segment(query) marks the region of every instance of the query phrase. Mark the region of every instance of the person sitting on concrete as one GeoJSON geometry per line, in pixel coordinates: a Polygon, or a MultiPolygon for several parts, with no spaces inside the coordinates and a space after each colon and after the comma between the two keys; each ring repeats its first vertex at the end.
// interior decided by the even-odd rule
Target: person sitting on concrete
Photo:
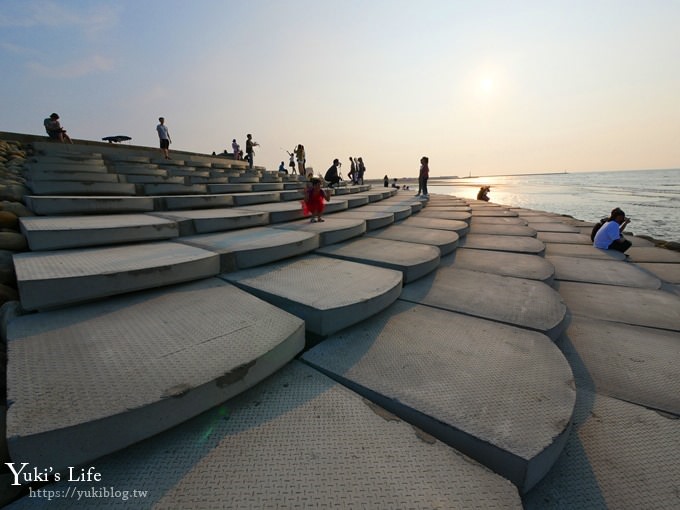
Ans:
{"type": "Polygon", "coordinates": [[[394,177],[393,182],[391,187],[394,188],[399,189],[402,187],[397,184],[397,178],[395,178],[394,177]]]}
{"type": "Polygon", "coordinates": [[[283,173],[288,174],[288,172],[283,161],[282,160],[278,169],[278,173],[279,172],[283,173]]]}
{"type": "Polygon", "coordinates": [[[50,139],[59,141],[63,143],[67,142],[72,144],[73,142],[67,134],[66,130],[61,127],[59,120],[60,116],[56,113],[52,113],[48,118],[44,119],[44,126],[47,133],[50,139]]]}
{"type": "Polygon", "coordinates": [[[490,191],[490,186],[482,186],[479,191],[477,195],[477,200],[480,200],[488,202],[490,200],[488,196],[488,192],[490,191]]]}
{"type": "Polygon", "coordinates": [[[335,184],[336,186],[339,184],[340,180],[339,172],[339,168],[341,164],[337,158],[333,160],[332,166],[328,169],[323,179],[328,182],[331,189],[335,184]]]}
{"type": "Polygon", "coordinates": [[[617,207],[612,211],[608,221],[596,232],[594,239],[593,246],[600,249],[609,249],[618,251],[623,253],[631,247],[632,243],[624,238],[622,233],[626,226],[630,223],[630,219],[626,217],[624,211],[617,207]]]}

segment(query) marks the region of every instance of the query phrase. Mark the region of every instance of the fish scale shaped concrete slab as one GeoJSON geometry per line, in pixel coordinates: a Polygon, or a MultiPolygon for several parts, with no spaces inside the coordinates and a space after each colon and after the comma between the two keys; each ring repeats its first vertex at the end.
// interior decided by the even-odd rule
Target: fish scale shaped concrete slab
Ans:
{"type": "Polygon", "coordinates": [[[15,318],[8,325],[8,392],[7,437],[12,458],[16,461],[58,469],[91,461],[176,425],[245,390],[282,367],[304,347],[304,322],[216,278],[125,296],[90,304],[15,318]]]}
{"type": "Polygon", "coordinates": [[[304,361],[416,426],[466,454],[512,481],[523,491],[527,491],[543,477],[558,457],[568,437],[576,395],[572,372],[565,358],[551,340],[539,333],[434,308],[400,301],[382,313],[330,337],[302,355],[304,361]]]}

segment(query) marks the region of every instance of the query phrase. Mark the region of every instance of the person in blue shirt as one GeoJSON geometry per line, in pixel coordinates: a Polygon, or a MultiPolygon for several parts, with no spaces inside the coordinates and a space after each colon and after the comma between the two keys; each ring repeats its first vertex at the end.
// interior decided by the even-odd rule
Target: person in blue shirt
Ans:
{"type": "Polygon", "coordinates": [[[617,207],[612,211],[608,221],[596,232],[594,239],[593,246],[602,249],[612,249],[623,253],[631,247],[632,243],[624,238],[622,233],[626,226],[630,223],[630,219],[626,217],[624,211],[617,207]]]}

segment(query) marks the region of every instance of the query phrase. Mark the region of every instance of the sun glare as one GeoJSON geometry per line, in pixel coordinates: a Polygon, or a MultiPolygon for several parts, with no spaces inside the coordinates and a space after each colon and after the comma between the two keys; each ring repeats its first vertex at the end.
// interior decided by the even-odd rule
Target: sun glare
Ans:
{"type": "Polygon", "coordinates": [[[492,91],[493,85],[493,80],[489,78],[486,78],[481,81],[481,86],[483,91],[488,92],[492,91]]]}

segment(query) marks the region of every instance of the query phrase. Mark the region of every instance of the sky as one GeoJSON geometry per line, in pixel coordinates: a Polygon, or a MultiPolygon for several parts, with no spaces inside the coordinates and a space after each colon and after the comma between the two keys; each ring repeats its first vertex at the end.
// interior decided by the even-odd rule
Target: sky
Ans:
{"type": "Polygon", "coordinates": [[[298,143],[306,147],[308,165],[322,174],[337,156],[343,164],[342,172],[349,171],[349,156],[363,156],[369,178],[417,176],[421,155],[429,156],[431,177],[668,168],[680,168],[680,0],[495,1],[491,0],[161,0],[0,0],[0,131],[44,134],[42,119],[56,111],[72,138],[93,140],[112,135],[131,135],[133,144],[157,147],[157,118],[164,115],[173,142],[171,149],[208,153],[230,149],[233,137],[244,147],[247,132],[259,143],[254,162],[273,170],[298,143]]]}

